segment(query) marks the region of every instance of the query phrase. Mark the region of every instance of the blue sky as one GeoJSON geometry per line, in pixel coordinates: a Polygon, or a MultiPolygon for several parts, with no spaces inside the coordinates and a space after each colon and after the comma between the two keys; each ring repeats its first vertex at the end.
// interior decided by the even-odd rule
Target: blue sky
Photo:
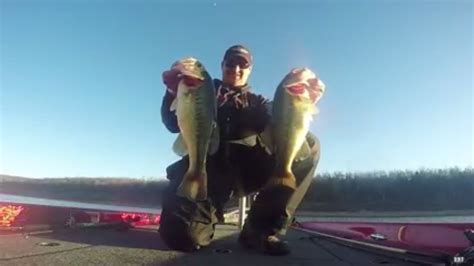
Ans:
{"type": "Polygon", "coordinates": [[[319,105],[321,112],[310,128],[321,140],[323,150],[318,172],[359,171],[455,167],[473,167],[473,23],[473,3],[469,1],[260,1],[256,3],[237,1],[90,1],[82,0],[60,1],[22,1],[0,0],[1,14],[1,98],[0,173],[33,177],[91,176],[136,177],[163,177],[165,167],[178,158],[170,151],[175,135],[168,132],[161,122],[160,107],[164,89],[160,74],[177,59],[187,56],[194,56],[202,61],[213,77],[220,78],[220,62],[225,49],[236,43],[246,44],[253,52],[255,64],[250,82],[256,92],[270,98],[281,79],[292,67],[305,66],[314,70],[326,84],[327,90],[319,105]]]}

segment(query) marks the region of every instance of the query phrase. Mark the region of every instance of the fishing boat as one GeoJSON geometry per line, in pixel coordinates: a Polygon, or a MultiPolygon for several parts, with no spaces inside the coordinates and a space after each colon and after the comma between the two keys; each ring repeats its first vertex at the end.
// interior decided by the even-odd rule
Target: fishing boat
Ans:
{"type": "Polygon", "coordinates": [[[239,209],[227,213],[224,223],[216,227],[215,241],[208,247],[196,253],[185,253],[169,250],[161,241],[157,232],[159,225],[160,209],[130,207],[24,197],[0,194],[0,264],[17,265],[29,264],[42,265],[61,265],[68,263],[120,265],[125,261],[131,265],[270,265],[274,266],[291,264],[306,265],[378,265],[382,264],[401,265],[473,265],[474,261],[474,223],[409,223],[298,221],[298,216],[285,238],[289,240],[293,252],[287,257],[271,257],[242,249],[237,243],[237,237],[245,216],[246,204],[241,200],[239,209]]]}

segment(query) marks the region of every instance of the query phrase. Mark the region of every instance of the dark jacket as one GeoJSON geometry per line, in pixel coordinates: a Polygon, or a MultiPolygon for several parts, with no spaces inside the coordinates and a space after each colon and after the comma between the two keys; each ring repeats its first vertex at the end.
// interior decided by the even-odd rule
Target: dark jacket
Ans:
{"type": "MultiPolygon", "coordinates": [[[[217,122],[220,130],[220,141],[240,139],[256,133],[261,133],[270,120],[270,115],[265,105],[269,102],[263,96],[252,93],[250,86],[245,86],[238,91],[238,90],[223,86],[222,81],[215,79],[214,82],[216,93],[218,108],[217,122]]],[[[170,107],[174,98],[170,93],[166,92],[162,102],[161,111],[162,121],[170,132],[175,133],[180,132],[175,111],[170,111],[170,107]]]]}

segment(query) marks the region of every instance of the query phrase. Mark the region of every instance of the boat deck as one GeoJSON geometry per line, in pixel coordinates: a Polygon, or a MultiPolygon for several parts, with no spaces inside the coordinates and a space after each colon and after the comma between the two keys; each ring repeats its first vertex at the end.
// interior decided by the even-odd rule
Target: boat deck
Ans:
{"type": "Polygon", "coordinates": [[[292,228],[284,238],[289,241],[292,251],[291,255],[280,257],[274,257],[243,249],[237,244],[238,230],[236,226],[226,225],[218,225],[214,242],[208,247],[193,253],[186,253],[170,250],[163,244],[154,226],[136,228],[125,231],[119,231],[115,229],[91,228],[47,230],[27,233],[0,231],[0,265],[217,265],[224,265],[228,266],[239,265],[269,265],[273,266],[286,265],[358,265],[362,266],[375,265],[420,265],[420,264],[348,247],[327,239],[321,238],[292,228]]]}

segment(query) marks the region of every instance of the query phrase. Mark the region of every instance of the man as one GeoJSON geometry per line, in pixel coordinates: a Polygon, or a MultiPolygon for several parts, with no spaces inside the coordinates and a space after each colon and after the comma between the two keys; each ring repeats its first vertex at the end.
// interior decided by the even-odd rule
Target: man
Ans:
{"type": "MultiPolygon", "coordinates": [[[[253,59],[248,49],[241,45],[234,45],[227,50],[221,63],[222,73],[222,80],[214,80],[218,107],[217,121],[220,131],[220,145],[217,153],[208,157],[207,167],[208,177],[208,199],[204,201],[192,201],[176,195],[176,191],[188,166],[188,158],[184,157],[167,168],[167,178],[171,181],[163,194],[162,213],[159,232],[163,240],[170,248],[185,251],[192,251],[208,245],[212,240],[216,223],[222,218],[224,205],[231,195],[241,196],[259,192],[246,220],[244,227],[239,237],[239,242],[244,248],[255,249],[271,255],[284,255],[290,252],[289,246],[278,238],[278,234],[284,234],[292,219],[297,206],[301,201],[310,183],[319,158],[319,140],[308,133],[307,141],[312,151],[311,156],[302,161],[295,162],[292,169],[297,179],[297,189],[281,186],[263,189],[272,174],[275,163],[274,156],[267,152],[259,136],[269,124],[271,118],[268,108],[268,100],[252,92],[248,80],[252,69],[253,59]],[[257,141],[246,141],[253,138],[257,141]]],[[[176,114],[169,109],[175,97],[180,75],[178,70],[172,69],[163,73],[163,79],[167,89],[161,109],[162,119],[166,127],[173,133],[179,133],[176,114]]]]}

